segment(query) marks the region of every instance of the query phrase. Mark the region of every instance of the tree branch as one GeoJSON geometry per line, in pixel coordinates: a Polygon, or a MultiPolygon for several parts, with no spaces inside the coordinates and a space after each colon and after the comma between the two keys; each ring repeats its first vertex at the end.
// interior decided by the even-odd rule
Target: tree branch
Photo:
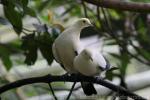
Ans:
{"type": "Polygon", "coordinates": [[[83,81],[88,82],[92,82],[98,84],[99,84],[108,88],[116,92],[119,92],[120,94],[124,94],[124,95],[134,99],[137,100],[146,100],[146,99],[133,93],[132,93],[124,88],[117,86],[107,81],[103,80],[102,80],[99,78],[94,77],[90,77],[78,75],[76,76],[77,75],[68,76],[66,75],[58,76],[44,75],[46,76],[37,77],[29,78],[16,81],[5,85],[0,87],[0,94],[1,94],[11,89],[12,89],[26,85],[36,83],[43,83],[58,82],[79,82],[83,81]]]}
{"type": "Polygon", "coordinates": [[[119,10],[131,11],[138,12],[143,12],[141,13],[146,12],[150,12],[150,3],[143,3],[131,2],[127,2],[120,0],[81,0],[87,2],[87,3],[91,3],[91,4],[103,7],[108,8],[119,10]]]}
{"type": "Polygon", "coordinates": [[[83,4],[83,9],[85,17],[88,18],[88,16],[86,6],[84,2],[85,1],[81,1],[82,6],[83,4]]]}

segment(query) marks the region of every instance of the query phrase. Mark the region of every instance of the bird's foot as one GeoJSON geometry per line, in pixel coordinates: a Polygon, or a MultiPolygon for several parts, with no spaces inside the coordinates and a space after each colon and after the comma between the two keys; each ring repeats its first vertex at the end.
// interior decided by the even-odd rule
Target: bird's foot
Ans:
{"type": "MultiPolygon", "coordinates": [[[[70,76],[70,73],[66,72],[68,73],[66,73],[62,75],[63,79],[64,79],[68,76],[70,76]]],[[[65,84],[65,81],[64,82],[65,84]]]]}

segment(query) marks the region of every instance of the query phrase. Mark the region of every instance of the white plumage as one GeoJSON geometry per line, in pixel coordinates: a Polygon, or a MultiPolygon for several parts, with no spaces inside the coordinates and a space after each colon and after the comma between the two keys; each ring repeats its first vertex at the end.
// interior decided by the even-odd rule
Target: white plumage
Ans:
{"type": "MultiPolygon", "coordinates": [[[[81,45],[80,38],[80,34],[82,29],[84,28],[92,25],[88,19],[86,18],[82,18],[80,19],[63,31],[63,33],[61,33],[55,41],[54,41],[52,49],[54,57],[58,63],[60,63],[63,68],[69,73],[78,73],[78,72],[74,67],[73,63],[75,56],[76,56],[82,51],[84,47],[81,45]]],[[[97,93],[92,83],[85,82],[81,82],[82,87],[85,94],[88,95],[97,94],[97,93]]]]}
{"type": "Polygon", "coordinates": [[[88,19],[86,18],[81,18],[62,32],[54,42],[53,45],[52,49],[55,60],[62,65],[63,65],[65,70],[70,73],[76,73],[76,69],[75,71],[73,64],[73,61],[76,55],[82,51],[83,47],[81,44],[80,39],[80,33],[82,29],[91,25],[92,25],[88,19]]]}
{"type": "Polygon", "coordinates": [[[93,76],[101,74],[102,71],[105,71],[109,69],[110,67],[109,63],[108,63],[101,53],[97,50],[90,48],[85,48],[79,55],[75,57],[74,62],[74,66],[77,71],[84,75],[89,76],[93,76]]]}

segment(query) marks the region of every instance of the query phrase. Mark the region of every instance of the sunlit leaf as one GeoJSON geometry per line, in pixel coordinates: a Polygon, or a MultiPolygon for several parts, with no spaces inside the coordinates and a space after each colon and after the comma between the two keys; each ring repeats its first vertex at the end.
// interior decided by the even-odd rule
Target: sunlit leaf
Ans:
{"type": "Polygon", "coordinates": [[[110,15],[114,18],[119,20],[120,17],[119,12],[118,14],[115,10],[109,9],[110,15]]]}
{"type": "Polygon", "coordinates": [[[53,21],[53,15],[52,11],[48,10],[48,21],[51,22],[53,21]]]}
{"type": "Polygon", "coordinates": [[[81,9],[79,5],[71,5],[74,6],[74,10],[73,8],[69,13],[73,16],[81,16],[82,14],[81,9]]]}

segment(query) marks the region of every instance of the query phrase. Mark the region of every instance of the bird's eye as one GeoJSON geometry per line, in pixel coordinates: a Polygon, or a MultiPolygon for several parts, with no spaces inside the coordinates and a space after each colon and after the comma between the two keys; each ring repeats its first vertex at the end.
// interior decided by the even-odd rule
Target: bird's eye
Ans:
{"type": "Polygon", "coordinates": [[[83,23],[86,23],[85,19],[84,21],[83,19],[83,23]]]}

